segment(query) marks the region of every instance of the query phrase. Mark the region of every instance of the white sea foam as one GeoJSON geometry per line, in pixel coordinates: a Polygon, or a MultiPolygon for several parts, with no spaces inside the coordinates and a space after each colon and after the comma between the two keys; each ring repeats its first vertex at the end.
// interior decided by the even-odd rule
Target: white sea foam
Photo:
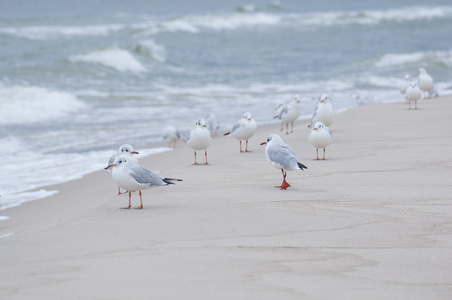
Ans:
{"type": "Polygon", "coordinates": [[[307,13],[303,16],[296,15],[292,15],[292,18],[297,24],[322,26],[345,25],[355,24],[364,25],[374,25],[387,22],[401,22],[427,20],[438,18],[446,18],[452,16],[452,7],[448,6],[442,7],[430,7],[417,6],[413,7],[408,7],[386,10],[369,10],[347,11],[343,11],[315,13],[307,13]]]}
{"type": "Polygon", "coordinates": [[[158,19],[154,17],[148,21],[130,24],[112,24],[77,26],[41,26],[19,27],[8,27],[0,28],[0,33],[13,36],[35,40],[44,40],[62,38],[70,38],[88,36],[106,36],[119,31],[129,29],[142,30],[147,34],[156,34],[170,32],[198,33],[202,30],[214,30],[218,31],[260,27],[265,26],[280,26],[291,27],[305,30],[312,26],[328,26],[358,24],[363,25],[373,25],[390,22],[406,22],[448,18],[452,16],[452,6],[413,6],[384,10],[367,10],[297,13],[258,12],[251,4],[245,13],[238,12],[221,14],[189,15],[167,19],[158,19]]]}
{"type": "Polygon", "coordinates": [[[50,90],[45,88],[33,86],[0,86],[0,124],[8,124],[31,123],[50,120],[67,116],[70,113],[86,108],[86,104],[78,99],[75,95],[65,92],[50,90]]]}
{"type": "Polygon", "coordinates": [[[137,73],[146,72],[146,68],[128,51],[123,49],[116,46],[111,47],[99,50],[96,50],[86,54],[69,56],[69,60],[72,62],[80,62],[100,64],[111,68],[121,72],[130,72],[137,73]]]}
{"type": "Polygon", "coordinates": [[[404,65],[409,64],[413,65],[415,64],[420,65],[425,62],[433,62],[442,63],[449,67],[452,67],[452,51],[428,51],[426,52],[400,53],[389,53],[382,56],[375,64],[376,67],[382,68],[389,67],[393,67],[399,65],[404,65]]]}
{"type": "MultiPolygon", "coordinates": [[[[43,189],[36,191],[29,191],[41,187],[73,180],[78,179],[85,175],[105,168],[109,158],[116,150],[111,150],[93,151],[78,153],[73,152],[69,153],[45,153],[39,152],[27,143],[14,137],[0,138],[0,156],[4,156],[9,157],[0,170],[0,178],[2,178],[2,184],[0,188],[1,201],[3,209],[19,205],[24,202],[47,197],[56,193],[58,191],[48,191],[43,189]]],[[[139,157],[143,157],[157,153],[170,150],[169,148],[163,147],[151,148],[140,149],[139,157]]]]}
{"type": "Polygon", "coordinates": [[[22,27],[8,27],[0,28],[0,34],[7,34],[13,36],[35,40],[44,40],[62,38],[69,38],[85,36],[106,36],[114,32],[124,29],[126,25],[118,24],[108,24],[106,25],[73,26],[44,26],[22,27]]]}
{"type": "Polygon", "coordinates": [[[158,44],[153,40],[144,40],[139,42],[138,46],[136,48],[137,52],[144,52],[144,53],[149,55],[154,59],[160,62],[165,62],[166,60],[166,51],[164,46],[158,44]]]}

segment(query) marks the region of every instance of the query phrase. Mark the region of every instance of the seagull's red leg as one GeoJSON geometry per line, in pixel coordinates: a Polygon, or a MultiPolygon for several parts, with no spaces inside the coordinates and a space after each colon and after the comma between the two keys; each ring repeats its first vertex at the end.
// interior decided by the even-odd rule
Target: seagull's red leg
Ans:
{"type": "Polygon", "coordinates": [[[294,123],[293,121],[291,124],[291,133],[293,133],[293,129],[294,123]]]}
{"type": "Polygon", "coordinates": [[[317,158],[313,160],[319,160],[318,153],[318,149],[316,149],[317,157],[317,158]]]}
{"type": "Polygon", "coordinates": [[[279,131],[283,131],[284,129],[284,122],[281,122],[281,130],[279,131]]]}
{"type": "Polygon", "coordinates": [[[122,207],[122,209],[127,209],[131,208],[131,191],[129,191],[129,206],[127,207],[122,207]]]}
{"type": "Polygon", "coordinates": [[[324,147],[323,150],[323,160],[326,160],[325,155],[325,151],[326,151],[324,147]]]}
{"type": "Polygon", "coordinates": [[[196,150],[194,151],[195,161],[194,165],[198,165],[197,161],[197,157],[196,150]]]}
{"type": "Polygon", "coordinates": [[[283,171],[283,170],[282,168],[283,174],[283,182],[281,186],[281,190],[282,189],[286,190],[289,186],[290,188],[290,184],[286,182],[288,181],[284,180],[286,179],[286,175],[287,173],[283,171]]]}
{"type": "Polygon", "coordinates": [[[244,152],[242,150],[242,144],[240,139],[239,143],[240,141],[240,152],[244,152]]]}
{"type": "Polygon", "coordinates": [[[135,209],[142,209],[143,208],[142,199],[142,194],[140,189],[139,191],[140,201],[141,205],[139,207],[135,207],[135,209]]]}
{"type": "Polygon", "coordinates": [[[246,147],[245,152],[249,152],[247,148],[248,146],[248,140],[246,140],[246,147]]]}
{"type": "Polygon", "coordinates": [[[207,156],[207,150],[205,150],[205,161],[206,159],[205,165],[208,165],[207,156]]]}
{"type": "Polygon", "coordinates": [[[121,195],[122,194],[120,190],[120,187],[118,185],[118,194],[116,195],[121,195]]]}
{"type": "Polygon", "coordinates": [[[286,135],[289,134],[288,128],[289,124],[290,123],[286,122],[286,135]]]}

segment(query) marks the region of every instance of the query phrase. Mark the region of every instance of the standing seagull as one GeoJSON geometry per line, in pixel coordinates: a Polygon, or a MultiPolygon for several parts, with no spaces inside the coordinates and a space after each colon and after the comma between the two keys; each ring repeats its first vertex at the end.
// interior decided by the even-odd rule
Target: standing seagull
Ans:
{"type": "Polygon", "coordinates": [[[299,95],[295,95],[293,100],[287,105],[281,106],[283,107],[277,107],[276,110],[280,112],[278,116],[275,117],[279,118],[284,124],[285,121],[286,125],[286,134],[289,134],[288,127],[289,123],[291,123],[291,133],[293,133],[293,125],[294,123],[300,115],[301,114],[300,97],[299,95]]]}
{"type": "Polygon", "coordinates": [[[418,80],[418,85],[423,94],[427,93],[427,97],[424,96],[424,98],[430,98],[429,93],[433,90],[434,86],[433,83],[433,79],[427,72],[424,68],[419,68],[418,71],[419,71],[418,80]]]}
{"type": "Polygon", "coordinates": [[[130,162],[129,158],[123,155],[119,155],[108,167],[112,168],[112,177],[116,183],[116,184],[129,192],[129,205],[122,208],[127,209],[131,208],[131,193],[138,190],[140,197],[140,206],[134,208],[138,209],[142,209],[143,207],[141,190],[147,189],[154,186],[162,186],[175,183],[170,181],[183,181],[179,179],[164,178],[150,171],[146,168],[140,165],[134,164],[130,162]]]}
{"type": "MultiPolygon", "coordinates": [[[[275,108],[274,110],[276,111],[276,116],[274,116],[274,118],[278,118],[280,119],[281,114],[284,109],[288,110],[287,109],[287,105],[283,102],[280,102],[275,108]]],[[[284,121],[282,121],[281,124],[281,130],[279,131],[283,131],[284,129],[284,121]]]]}
{"type": "Polygon", "coordinates": [[[180,138],[180,134],[178,130],[173,126],[170,125],[163,129],[163,138],[169,140],[169,147],[172,148],[176,148],[176,144],[177,142],[180,138]]]}
{"type": "MultiPolygon", "coordinates": [[[[112,165],[117,156],[123,155],[129,158],[130,162],[136,164],[138,163],[138,159],[133,155],[138,154],[140,154],[138,152],[134,150],[132,146],[128,144],[123,144],[118,150],[116,154],[113,154],[110,158],[108,162],[108,165],[112,165]]],[[[105,168],[111,175],[112,173],[112,168],[108,166],[105,168]]],[[[120,187],[118,185],[118,195],[122,194],[120,191],[120,187]]]]}
{"type": "Polygon", "coordinates": [[[325,148],[333,142],[331,130],[321,122],[317,122],[313,128],[311,128],[311,132],[308,139],[309,143],[311,143],[316,149],[317,156],[316,160],[319,160],[318,151],[319,149],[323,148],[323,160],[326,160],[325,155],[325,148]]]}
{"type": "Polygon", "coordinates": [[[217,119],[215,114],[211,113],[210,113],[207,118],[206,123],[207,127],[211,134],[211,136],[216,136],[217,134],[217,130],[220,128],[218,119],[217,119]]]}
{"type": "Polygon", "coordinates": [[[196,128],[191,131],[188,138],[187,142],[188,146],[194,149],[195,161],[194,165],[197,165],[196,152],[198,150],[205,150],[205,158],[206,160],[205,165],[208,165],[207,156],[207,150],[206,150],[209,146],[212,140],[210,132],[207,128],[205,120],[201,118],[199,118],[196,123],[196,128]]]}
{"type": "Polygon", "coordinates": [[[400,89],[399,90],[402,95],[404,95],[406,92],[407,87],[410,85],[411,80],[411,76],[408,74],[406,75],[405,76],[405,81],[400,85],[400,89]]]}
{"type": "Polygon", "coordinates": [[[331,125],[333,121],[334,113],[333,107],[330,99],[327,94],[323,94],[321,97],[320,101],[315,110],[312,117],[310,127],[313,128],[316,122],[322,122],[325,126],[329,126],[331,125]]]}
{"type": "Polygon", "coordinates": [[[241,119],[235,123],[231,131],[227,133],[223,134],[226,135],[233,136],[234,138],[239,140],[240,142],[240,152],[244,152],[242,150],[242,145],[241,141],[246,139],[246,147],[245,152],[248,152],[248,139],[250,139],[255,133],[257,129],[257,125],[251,114],[251,113],[248,112],[243,115],[241,119]]]}
{"type": "Polygon", "coordinates": [[[297,169],[303,170],[308,168],[300,163],[294,151],[290,146],[283,142],[279,135],[273,134],[268,137],[266,142],[261,143],[260,145],[267,145],[265,151],[266,156],[268,161],[276,168],[281,169],[283,177],[283,181],[281,185],[275,187],[286,190],[291,185],[286,182],[286,171],[299,170],[297,169]]]}
{"type": "Polygon", "coordinates": [[[418,86],[417,86],[413,81],[407,89],[405,95],[405,99],[409,101],[409,111],[411,108],[411,101],[414,101],[415,103],[415,111],[417,108],[417,101],[421,99],[422,95],[422,93],[418,86]]]}

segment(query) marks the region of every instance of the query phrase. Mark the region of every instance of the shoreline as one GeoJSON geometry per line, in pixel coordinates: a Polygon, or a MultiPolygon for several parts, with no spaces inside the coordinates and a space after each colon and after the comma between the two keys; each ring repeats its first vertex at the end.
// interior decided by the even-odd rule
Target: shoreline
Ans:
{"type": "MultiPolygon", "coordinates": [[[[68,294],[75,298],[147,298],[152,295],[159,298],[246,299],[304,298],[339,299],[424,298],[447,299],[452,293],[452,284],[447,281],[452,272],[450,222],[452,215],[450,196],[452,192],[448,175],[452,166],[452,122],[449,116],[452,106],[452,95],[419,101],[419,111],[409,111],[403,101],[356,107],[336,115],[332,127],[334,142],[326,149],[327,161],[313,161],[315,150],[307,141],[309,120],[297,120],[293,134],[281,136],[295,151],[308,170],[288,173],[287,181],[292,185],[286,192],[274,188],[282,179],[280,173],[265,160],[264,146],[258,146],[271,133],[279,133],[280,124],[259,126],[256,135],[250,139],[250,153],[239,153],[239,142],[219,134],[208,149],[210,166],[193,166],[193,151],[179,141],[176,149],[144,157],[139,163],[152,170],[160,170],[160,176],[180,178],[185,180],[175,185],[143,191],[144,210],[120,210],[127,201],[127,195],[116,196],[117,189],[109,173],[100,170],[79,179],[44,188],[60,190],[56,195],[7,209],[10,219],[0,222],[0,235],[15,233],[0,240],[2,252],[1,295],[7,299],[62,297],[68,294]],[[129,288],[120,288],[126,282],[129,288]]],[[[138,194],[132,194],[132,206],[139,202],[138,194]]]]}

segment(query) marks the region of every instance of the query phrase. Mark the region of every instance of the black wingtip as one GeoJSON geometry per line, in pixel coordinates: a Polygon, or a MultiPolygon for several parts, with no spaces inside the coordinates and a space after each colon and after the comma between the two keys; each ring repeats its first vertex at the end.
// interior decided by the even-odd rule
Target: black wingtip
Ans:
{"type": "Polygon", "coordinates": [[[175,183],[171,181],[183,181],[182,179],[170,178],[164,178],[163,181],[168,184],[175,184],[175,183]]]}
{"type": "Polygon", "coordinates": [[[298,162],[298,165],[301,170],[307,169],[308,168],[304,165],[298,162]]]}
{"type": "Polygon", "coordinates": [[[228,132],[223,135],[225,136],[230,134],[230,132],[229,132],[228,132]]]}

